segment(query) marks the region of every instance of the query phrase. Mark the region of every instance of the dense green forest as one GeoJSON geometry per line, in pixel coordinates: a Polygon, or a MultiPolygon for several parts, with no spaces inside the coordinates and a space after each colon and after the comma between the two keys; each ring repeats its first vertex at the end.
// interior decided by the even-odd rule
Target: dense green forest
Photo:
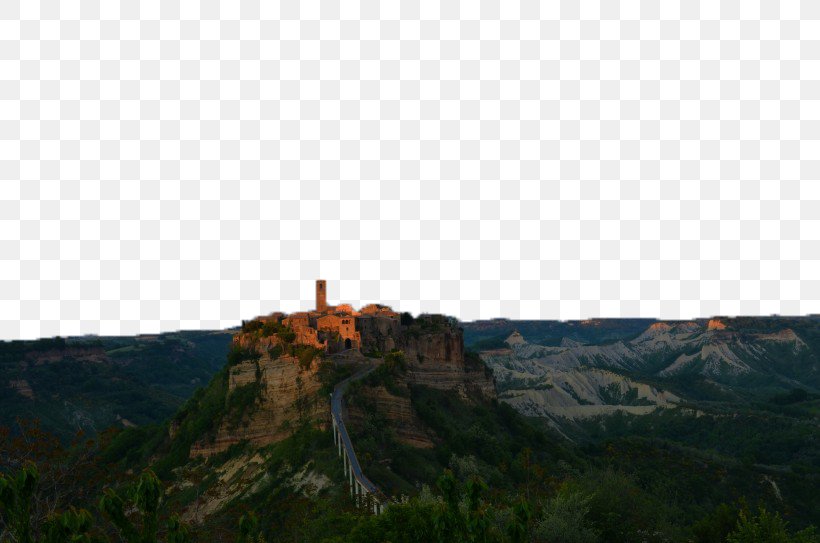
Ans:
{"type": "MultiPolygon", "coordinates": [[[[268,483],[198,526],[179,521],[180,506],[186,497],[169,489],[174,477],[170,474],[164,488],[152,470],[122,469],[124,462],[102,460],[98,452],[106,450],[108,435],[93,443],[77,443],[66,448],[29,428],[28,439],[4,437],[4,460],[23,455],[32,460],[6,472],[0,480],[0,513],[8,541],[209,541],[355,541],[630,542],[634,541],[755,542],[817,542],[817,533],[804,522],[798,522],[777,503],[755,494],[754,474],[679,448],[633,438],[613,441],[583,451],[568,446],[545,454],[526,447],[546,438],[529,421],[490,405],[474,409],[461,405],[472,421],[465,432],[492,431],[505,446],[494,454],[463,443],[463,430],[453,432],[449,459],[439,459],[446,467],[409,497],[388,507],[379,517],[357,509],[348,495],[330,434],[307,426],[286,440],[266,448],[268,483]],[[308,465],[330,476],[333,485],[310,498],[292,490],[281,475],[283,466],[308,465]],[[64,496],[61,502],[49,504],[54,495],[64,496]]],[[[238,446],[214,462],[223,462],[243,452],[238,446]]]]}

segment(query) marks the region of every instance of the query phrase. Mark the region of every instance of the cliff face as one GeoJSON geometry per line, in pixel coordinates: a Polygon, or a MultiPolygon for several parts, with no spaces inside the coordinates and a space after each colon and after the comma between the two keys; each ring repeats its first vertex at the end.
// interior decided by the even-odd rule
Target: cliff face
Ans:
{"type": "Polygon", "coordinates": [[[74,345],[66,345],[64,348],[38,351],[25,352],[25,361],[36,366],[41,365],[61,362],[66,359],[73,359],[80,362],[99,363],[110,363],[110,359],[102,346],[94,345],[90,346],[74,345]]]}
{"type": "Polygon", "coordinates": [[[401,326],[384,323],[379,331],[377,321],[361,336],[380,342],[373,350],[382,350],[389,345],[401,352],[403,361],[390,372],[387,386],[376,377],[364,380],[362,392],[349,403],[349,416],[354,427],[361,426],[371,411],[375,412],[392,430],[398,442],[417,448],[432,448],[435,444],[436,436],[423,422],[416,413],[411,398],[411,390],[414,384],[451,392],[470,402],[496,399],[495,385],[491,374],[480,360],[465,355],[462,332],[456,323],[437,316],[426,316],[410,326],[401,326]]]}
{"type": "MultiPolygon", "coordinates": [[[[420,419],[413,408],[409,395],[399,396],[391,393],[383,386],[364,387],[368,401],[366,405],[351,404],[348,401],[348,419],[353,428],[361,427],[364,423],[368,411],[374,411],[386,420],[394,432],[396,441],[417,448],[430,448],[434,446],[433,436],[420,419]]],[[[406,383],[398,383],[399,387],[409,392],[406,383]]]]}
{"type": "MultiPolygon", "coordinates": [[[[318,375],[321,358],[315,355],[311,361],[313,342],[301,343],[299,336],[285,341],[277,334],[269,335],[257,326],[249,326],[246,331],[236,334],[233,341],[234,348],[228,372],[224,409],[214,429],[192,445],[189,456],[210,456],[225,451],[232,445],[245,441],[261,447],[287,438],[301,421],[326,424],[329,419],[328,398],[319,393],[321,385],[318,375]]],[[[378,382],[364,384],[369,402],[367,408],[351,406],[349,414],[354,425],[363,420],[369,410],[373,410],[390,425],[399,441],[415,447],[433,447],[435,437],[417,416],[411,401],[411,386],[418,385],[450,391],[469,401],[496,398],[492,376],[481,362],[465,356],[462,331],[456,322],[440,316],[425,316],[403,325],[398,317],[363,317],[358,331],[362,339],[362,351],[366,353],[401,351],[403,360],[400,370],[393,376],[389,388],[378,382]]],[[[364,357],[357,353],[356,361],[341,362],[342,354],[335,357],[341,365],[382,363],[380,359],[364,357]]]]}
{"type": "Polygon", "coordinates": [[[401,334],[401,329],[400,320],[393,318],[380,318],[370,315],[361,315],[357,320],[357,324],[361,335],[362,349],[365,352],[373,351],[388,352],[396,348],[396,344],[397,340],[401,334]]]}
{"type": "Polygon", "coordinates": [[[489,400],[496,397],[495,387],[491,373],[485,372],[484,365],[479,361],[466,360],[462,330],[454,325],[434,331],[416,331],[412,327],[399,338],[398,349],[403,352],[407,366],[407,377],[409,384],[422,385],[438,389],[456,391],[463,399],[469,399],[477,394],[489,400]]]}
{"type": "MultiPolygon", "coordinates": [[[[327,400],[317,393],[321,385],[317,376],[320,359],[315,357],[308,367],[303,367],[297,357],[287,355],[271,358],[266,349],[261,349],[265,352],[258,361],[247,360],[230,367],[225,412],[215,433],[198,441],[191,446],[190,457],[209,456],[225,451],[232,445],[246,440],[255,445],[262,446],[279,441],[291,435],[298,423],[303,420],[322,422],[329,417],[327,400]]],[[[244,339],[239,342],[245,346],[253,344],[244,339]]]]}
{"type": "Polygon", "coordinates": [[[489,399],[496,398],[495,387],[491,374],[485,372],[483,364],[478,360],[468,360],[465,354],[463,331],[456,322],[440,315],[423,315],[409,325],[403,325],[398,318],[391,319],[365,316],[359,318],[363,353],[375,351],[386,353],[395,349],[403,352],[407,367],[407,384],[423,385],[442,390],[454,390],[465,399],[475,393],[489,399]]]}

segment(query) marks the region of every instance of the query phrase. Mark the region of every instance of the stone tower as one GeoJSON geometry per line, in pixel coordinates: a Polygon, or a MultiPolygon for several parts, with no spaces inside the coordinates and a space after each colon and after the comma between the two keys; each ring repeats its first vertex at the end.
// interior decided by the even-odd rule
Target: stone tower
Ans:
{"type": "Polygon", "coordinates": [[[326,281],[320,279],[316,281],[316,311],[324,311],[327,309],[326,286],[326,281]]]}

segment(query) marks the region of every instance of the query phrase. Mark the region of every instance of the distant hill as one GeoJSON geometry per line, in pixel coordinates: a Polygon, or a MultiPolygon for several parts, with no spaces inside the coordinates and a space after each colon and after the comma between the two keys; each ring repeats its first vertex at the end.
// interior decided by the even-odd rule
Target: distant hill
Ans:
{"type": "Polygon", "coordinates": [[[499,400],[559,431],[569,441],[586,446],[625,443],[639,451],[647,447],[680,447],[692,454],[718,458],[726,466],[742,464],[749,488],[743,492],[790,503],[803,518],[816,520],[806,489],[820,480],[820,449],[817,445],[820,421],[820,319],[813,317],[743,317],[670,321],[612,320],[563,322],[543,321],[487,321],[463,324],[465,336],[494,374],[499,400]]]}
{"type": "Polygon", "coordinates": [[[485,359],[503,378],[507,370],[534,376],[560,370],[583,368],[600,368],[625,374],[631,377],[664,383],[673,388],[685,381],[699,380],[738,393],[769,395],[799,387],[816,392],[820,384],[820,320],[813,317],[796,318],[780,317],[742,317],[671,321],[610,320],[569,322],[495,321],[464,323],[465,337],[472,340],[466,347],[485,353],[485,359]],[[491,335],[501,331],[508,332],[506,337],[491,335]],[[559,332],[567,335],[555,337],[559,332]]]}
{"type": "Polygon", "coordinates": [[[223,365],[230,345],[231,331],[189,331],[183,332],[127,337],[96,337],[56,338],[27,341],[0,342],[0,425],[14,427],[16,418],[39,419],[44,429],[66,439],[80,430],[92,434],[112,426],[124,427],[160,422],[172,415],[197,388],[204,386],[223,365]]]}
{"type": "Polygon", "coordinates": [[[581,343],[605,343],[628,339],[639,334],[652,324],[659,321],[652,319],[592,319],[573,321],[543,320],[512,320],[500,318],[488,320],[482,320],[463,323],[465,346],[476,351],[504,346],[504,341],[512,332],[517,331],[525,336],[530,342],[548,346],[559,346],[565,339],[581,343]]]}

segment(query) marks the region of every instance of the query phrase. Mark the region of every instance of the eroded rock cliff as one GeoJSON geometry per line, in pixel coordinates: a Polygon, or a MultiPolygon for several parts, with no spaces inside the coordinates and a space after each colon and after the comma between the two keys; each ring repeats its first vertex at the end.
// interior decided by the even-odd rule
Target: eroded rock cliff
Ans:
{"type": "Polygon", "coordinates": [[[401,395],[392,393],[384,386],[364,386],[362,393],[366,400],[349,402],[347,414],[350,425],[354,428],[363,428],[369,415],[375,414],[391,428],[397,442],[417,448],[432,448],[434,444],[434,436],[425,426],[416,413],[411,401],[406,383],[396,383],[405,394],[401,395]]]}
{"type": "Polygon", "coordinates": [[[223,452],[233,445],[246,441],[259,447],[286,439],[298,425],[306,422],[324,426],[329,420],[328,398],[320,390],[322,386],[319,374],[322,361],[331,358],[340,364],[357,366],[382,364],[386,356],[401,359],[401,365],[390,378],[390,387],[375,379],[361,384],[369,401],[366,408],[351,406],[349,414],[354,425],[363,421],[367,410],[374,410],[393,430],[398,441],[414,447],[433,447],[436,436],[423,425],[412,405],[411,391],[415,385],[450,391],[467,401],[495,400],[496,393],[492,374],[478,358],[465,353],[462,331],[456,320],[436,315],[427,315],[414,319],[365,317],[361,322],[362,351],[372,356],[366,358],[356,351],[354,361],[347,352],[329,357],[311,344],[300,344],[299,337],[276,325],[250,323],[234,337],[224,389],[224,408],[210,430],[192,443],[189,457],[210,456],[223,452]]]}
{"type": "Polygon", "coordinates": [[[495,398],[496,394],[492,375],[478,359],[468,359],[465,354],[462,330],[453,323],[439,330],[426,331],[422,326],[415,330],[412,326],[399,338],[398,349],[403,352],[407,365],[407,379],[409,384],[426,386],[442,390],[452,390],[466,400],[478,395],[487,399],[495,398]]]}
{"type": "Polygon", "coordinates": [[[291,435],[295,428],[303,422],[324,424],[328,418],[328,400],[318,392],[321,386],[318,376],[321,359],[317,356],[310,359],[289,354],[281,354],[273,348],[278,346],[276,340],[254,341],[246,336],[240,336],[234,341],[237,346],[257,352],[258,359],[244,360],[228,368],[228,382],[224,411],[214,432],[195,442],[191,447],[190,456],[210,456],[227,450],[231,445],[245,441],[261,447],[279,441],[291,435]]]}
{"type": "Polygon", "coordinates": [[[362,389],[350,403],[349,412],[353,426],[362,427],[372,410],[378,413],[378,418],[391,427],[397,442],[419,448],[434,447],[436,434],[426,427],[415,411],[411,398],[413,386],[423,386],[450,392],[469,402],[492,400],[497,397],[492,374],[478,357],[465,353],[462,331],[455,320],[438,315],[424,315],[410,323],[402,325],[384,325],[382,330],[376,332],[372,330],[362,338],[376,339],[378,343],[372,348],[393,346],[394,352],[386,356],[384,364],[396,366],[388,369],[384,367],[361,383],[362,389]]]}

